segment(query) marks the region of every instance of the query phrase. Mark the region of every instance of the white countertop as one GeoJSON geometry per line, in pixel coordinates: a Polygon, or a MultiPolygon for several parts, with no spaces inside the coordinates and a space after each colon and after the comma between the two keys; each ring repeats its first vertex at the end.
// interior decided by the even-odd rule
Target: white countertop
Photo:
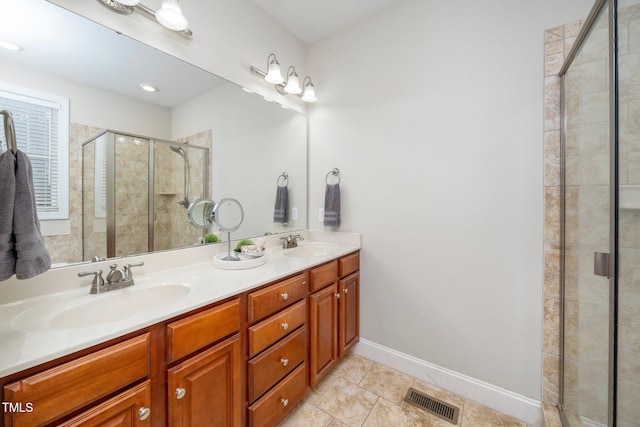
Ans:
{"type": "Polygon", "coordinates": [[[213,266],[212,256],[226,249],[226,244],[211,245],[139,256],[124,260],[114,260],[119,264],[145,261],[145,266],[134,270],[135,286],[98,295],[89,295],[91,277],[77,278],[77,272],[100,268],[106,271],[111,262],[80,265],[51,271],[28,281],[9,280],[0,285],[0,378],[118,337],[277,280],[360,249],[360,235],[356,233],[341,233],[307,230],[300,233],[309,241],[333,243],[337,246],[329,254],[315,257],[288,257],[278,245],[279,235],[267,238],[266,263],[259,267],[243,270],[222,270],[213,266]],[[141,291],[150,296],[148,305],[135,313],[128,312],[120,320],[79,327],[55,329],[44,323],[39,324],[39,319],[52,310],[63,311],[83,303],[101,300],[117,309],[128,296],[141,291]],[[172,300],[154,301],[151,293],[144,289],[179,284],[188,288],[188,295],[172,300]]]}

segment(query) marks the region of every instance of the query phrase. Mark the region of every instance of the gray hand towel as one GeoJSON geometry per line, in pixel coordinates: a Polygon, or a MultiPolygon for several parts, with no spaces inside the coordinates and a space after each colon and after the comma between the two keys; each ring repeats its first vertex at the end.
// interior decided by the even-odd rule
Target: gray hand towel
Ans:
{"type": "Polygon", "coordinates": [[[50,256],[44,244],[44,240],[40,230],[40,224],[38,219],[36,206],[32,167],[28,156],[22,152],[18,150],[16,154],[15,193],[15,198],[13,218],[13,231],[15,238],[15,249],[17,256],[15,274],[18,279],[27,279],[45,272],[50,269],[51,263],[50,256]]]}
{"type": "Polygon", "coordinates": [[[0,155],[0,281],[6,280],[15,274],[16,254],[14,245],[13,224],[15,193],[15,171],[16,157],[9,149],[0,155]]]}
{"type": "Polygon", "coordinates": [[[324,214],[324,226],[331,227],[339,227],[341,222],[340,213],[340,189],[339,184],[327,184],[325,193],[324,214]]]}
{"type": "Polygon", "coordinates": [[[285,224],[289,222],[288,201],[288,186],[278,186],[277,188],[275,204],[274,211],[274,223],[281,223],[285,224]]]}

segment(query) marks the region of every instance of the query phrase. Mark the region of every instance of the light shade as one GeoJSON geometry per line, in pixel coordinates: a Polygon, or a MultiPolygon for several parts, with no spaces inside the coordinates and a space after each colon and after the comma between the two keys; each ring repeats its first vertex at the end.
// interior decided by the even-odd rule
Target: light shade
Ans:
{"type": "Polygon", "coordinates": [[[131,6],[135,6],[139,4],[140,2],[140,0],[118,0],[118,2],[124,5],[131,6]]]}
{"type": "Polygon", "coordinates": [[[288,76],[286,85],[284,91],[290,94],[300,94],[302,91],[299,83],[299,79],[294,67],[290,66],[288,70],[288,76]]]}
{"type": "Polygon", "coordinates": [[[284,82],[284,78],[283,78],[281,73],[280,66],[274,54],[271,54],[268,59],[268,65],[267,72],[264,78],[267,82],[275,85],[280,84],[284,82]]]}
{"type": "Polygon", "coordinates": [[[316,102],[317,98],[315,92],[315,88],[309,77],[306,77],[303,83],[304,87],[304,91],[301,100],[305,102],[316,102]]]}
{"type": "Polygon", "coordinates": [[[177,0],[163,0],[161,9],[156,12],[156,18],[159,23],[170,30],[177,31],[182,31],[188,28],[188,23],[182,12],[177,0]]]}

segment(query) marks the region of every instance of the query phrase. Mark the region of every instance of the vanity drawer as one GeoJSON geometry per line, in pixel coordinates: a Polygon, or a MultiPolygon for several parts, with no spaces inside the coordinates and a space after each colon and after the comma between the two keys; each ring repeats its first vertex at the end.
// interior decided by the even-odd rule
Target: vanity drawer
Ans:
{"type": "Polygon", "coordinates": [[[274,388],[249,407],[249,425],[253,427],[258,427],[273,426],[287,414],[303,397],[306,391],[306,365],[303,363],[290,374],[274,388]]]}
{"type": "Polygon", "coordinates": [[[68,421],[56,426],[59,427],[79,427],[108,426],[115,425],[120,426],[131,425],[136,427],[151,426],[151,417],[148,415],[141,417],[140,410],[151,410],[151,384],[150,380],[146,380],[145,382],[122,393],[117,395],[103,403],[92,408],[68,421]]]}
{"type": "Polygon", "coordinates": [[[359,270],[359,251],[354,253],[346,256],[339,259],[339,277],[344,277],[355,272],[359,270]]]}
{"type": "Polygon", "coordinates": [[[250,402],[256,399],[297,366],[300,362],[304,361],[306,353],[306,329],[303,327],[296,332],[257,357],[249,361],[248,366],[248,389],[250,402]]]}
{"type": "Polygon", "coordinates": [[[288,308],[249,328],[249,358],[254,356],[296,329],[305,323],[306,319],[306,301],[303,300],[288,308]]]}
{"type": "Polygon", "coordinates": [[[310,270],[310,281],[311,285],[310,292],[312,293],[334,283],[338,277],[338,262],[339,261],[335,260],[331,262],[310,270]]]}
{"type": "Polygon", "coordinates": [[[240,298],[236,299],[180,320],[167,324],[167,363],[173,362],[239,330],[240,326],[240,298]]]}
{"type": "Polygon", "coordinates": [[[4,415],[5,425],[14,427],[43,425],[83,407],[136,381],[150,375],[150,334],[147,333],[102,350],[5,386],[3,401],[24,404],[28,402],[33,405],[33,412],[11,413],[7,411],[4,415]]]}
{"type": "Polygon", "coordinates": [[[306,297],[307,293],[307,283],[306,274],[303,273],[274,284],[263,289],[249,294],[248,299],[248,319],[250,323],[260,320],[306,297]]]}

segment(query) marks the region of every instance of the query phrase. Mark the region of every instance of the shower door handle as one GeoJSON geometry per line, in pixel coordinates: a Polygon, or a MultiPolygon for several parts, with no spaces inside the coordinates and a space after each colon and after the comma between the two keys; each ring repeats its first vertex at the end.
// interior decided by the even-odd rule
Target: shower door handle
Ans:
{"type": "Polygon", "coordinates": [[[608,253],[594,252],[594,274],[608,278],[610,269],[609,266],[610,261],[610,257],[608,253]]]}

